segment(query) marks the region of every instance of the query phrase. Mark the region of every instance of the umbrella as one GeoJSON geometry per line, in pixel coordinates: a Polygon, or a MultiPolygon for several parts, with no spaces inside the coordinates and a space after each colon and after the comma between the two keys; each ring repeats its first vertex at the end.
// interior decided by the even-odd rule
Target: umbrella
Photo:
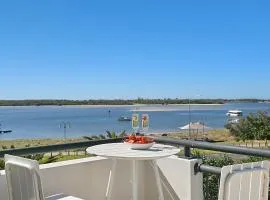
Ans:
{"type": "Polygon", "coordinates": [[[193,134],[195,129],[197,133],[195,137],[197,138],[197,137],[199,130],[202,130],[203,134],[205,129],[206,130],[207,128],[207,130],[211,129],[211,128],[207,126],[206,127],[204,123],[199,121],[200,122],[191,122],[188,124],[182,127],[178,127],[181,129],[184,130],[192,130],[193,134]]]}
{"type": "Polygon", "coordinates": [[[188,129],[195,130],[201,130],[212,129],[204,124],[205,123],[199,122],[190,122],[190,123],[184,126],[180,127],[179,128],[183,130],[190,130],[188,129]]]}
{"type": "Polygon", "coordinates": [[[209,129],[207,130],[211,129],[210,127],[206,126],[205,125],[203,122],[197,121],[199,122],[191,122],[188,124],[182,127],[178,127],[182,130],[193,130],[193,134],[195,129],[196,130],[198,131],[196,131],[197,133],[195,137],[197,138],[197,137],[199,130],[203,130],[202,131],[204,134],[204,130],[209,129]]]}

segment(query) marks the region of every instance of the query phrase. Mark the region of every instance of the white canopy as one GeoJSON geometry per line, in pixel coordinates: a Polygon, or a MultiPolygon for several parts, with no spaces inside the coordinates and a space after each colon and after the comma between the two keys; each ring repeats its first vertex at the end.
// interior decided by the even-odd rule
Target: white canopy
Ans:
{"type": "Polygon", "coordinates": [[[178,127],[183,130],[190,130],[188,129],[195,130],[201,130],[212,129],[204,124],[205,123],[199,122],[191,122],[191,123],[181,127],[178,127]]]}

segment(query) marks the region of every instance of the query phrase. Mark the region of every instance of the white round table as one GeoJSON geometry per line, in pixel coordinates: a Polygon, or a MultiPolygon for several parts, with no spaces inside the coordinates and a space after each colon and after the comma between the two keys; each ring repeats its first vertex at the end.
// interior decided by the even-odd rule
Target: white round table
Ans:
{"type": "Polygon", "coordinates": [[[156,180],[158,190],[159,194],[159,200],[164,200],[164,197],[160,177],[156,160],[161,158],[168,157],[175,154],[179,153],[180,149],[172,146],[159,144],[155,144],[150,148],[146,150],[136,150],[130,149],[130,144],[120,143],[111,143],[107,144],[98,145],[90,147],[86,150],[89,154],[93,154],[104,157],[112,159],[113,163],[108,183],[106,195],[107,199],[111,199],[112,188],[115,176],[115,172],[117,164],[117,160],[122,159],[129,160],[132,164],[132,194],[133,200],[138,200],[138,161],[150,161],[152,165],[154,172],[156,180]]]}

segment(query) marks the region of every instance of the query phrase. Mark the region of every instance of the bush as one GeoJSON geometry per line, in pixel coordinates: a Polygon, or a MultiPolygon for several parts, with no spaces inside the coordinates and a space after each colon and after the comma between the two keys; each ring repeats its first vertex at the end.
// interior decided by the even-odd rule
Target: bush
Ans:
{"type": "Polygon", "coordinates": [[[38,161],[43,159],[44,155],[43,153],[38,153],[40,154],[35,154],[24,156],[24,157],[29,159],[36,160],[38,161]]]}
{"type": "Polygon", "coordinates": [[[246,117],[240,120],[241,121],[237,124],[230,124],[226,125],[226,128],[234,135],[240,139],[244,141],[247,140],[255,140],[253,139],[260,140],[265,140],[270,139],[270,116],[265,112],[260,111],[255,114],[250,114],[246,117]]]}
{"type": "Polygon", "coordinates": [[[12,149],[15,149],[15,146],[13,144],[9,147],[12,149]]]}
{"type": "MultiPolygon", "coordinates": [[[[218,199],[219,183],[219,176],[211,173],[204,173],[203,176],[203,186],[204,200],[211,200],[218,199]]],[[[203,164],[219,167],[222,167],[226,165],[230,165],[234,163],[234,161],[229,157],[225,155],[224,156],[207,158],[208,157],[202,156],[203,164]]]]}
{"type": "Polygon", "coordinates": [[[7,146],[6,145],[2,145],[2,149],[5,149],[3,150],[7,149],[7,146]]]}
{"type": "Polygon", "coordinates": [[[5,163],[3,159],[0,159],[0,168],[1,170],[5,168],[5,163]]]}
{"type": "MultiPolygon", "coordinates": [[[[219,180],[220,176],[210,173],[204,173],[203,176],[203,188],[204,200],[214,200],[218,199],[219,185],[219,180]]],[[[238,163],[257,162],[260,161],[265,160],[265,158],[251,156],[246,159],[239,160],[236,162],[231,158],[229,156],[223,155],[224,156],[216,157],[208,157],[202,156],[203,164],[219,167],[224,167],[222,166],[230,165],[238,163]]],[[[268,199],[270,200],[270,189],[269,192],[269,197],[268,199]]]]}

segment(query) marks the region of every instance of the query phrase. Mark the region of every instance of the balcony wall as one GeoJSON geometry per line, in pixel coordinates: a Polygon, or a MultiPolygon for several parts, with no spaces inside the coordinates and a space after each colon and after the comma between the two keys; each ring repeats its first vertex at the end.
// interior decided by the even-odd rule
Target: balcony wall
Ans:
{"type": "MultiPolygon", "coordinates": [[[[106,192],[108,179],[111,167],[111,160],[98,157],[91,157],[87,158],[60,162],[42,165],[40,167],[45,196],[59,193],[63,193],[76,196],[87,200],[89,199],[104,200],[106,192]]],[[[172,157],[158,160],[165,199],[203,200],[202,183],[202,173],[194,174],[194,164],[201,161],[195,159],[189,160],[172,156],[172,157]]],[[[131,180],[131,166],[129,162],[123,160],[117,164],[116,180],[113,186],[113,199],[122,200],[131,199],[131,191],[132,187],[131,180]]],[[[139,165],[140,174],[139,179],[139,185],[140,195],[139,199],[144,200],[153,200],[158,199],[157,192],[156,182],[154,178],[153,168],[146,162],[140,162],[139,165]]],[[[0,200],[8,200],[5,176],[4,171],[0,171],[0,200]]]]}

